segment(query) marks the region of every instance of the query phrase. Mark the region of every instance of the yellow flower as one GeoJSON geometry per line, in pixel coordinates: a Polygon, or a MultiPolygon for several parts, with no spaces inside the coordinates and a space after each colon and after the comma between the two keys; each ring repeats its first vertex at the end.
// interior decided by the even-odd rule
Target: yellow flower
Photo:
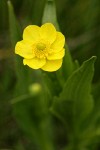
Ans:
{"type": "Polygon", "coordinates": [[[23,64],[28,66],[34,69],[38,69],[40,68],[43,70],[51,72],[54,71],[58,70],[61,66],[62,64],[62,60],[65,54],[65,49],[63,48],[65,43],[65,39],[64,35],[60,32],[57,32],[54,26],[50,23],[45,23],[45,24],[40,27],[39,27],[35,25],[30,25],[25,28],[23,34],[23,40],[18,42],[17,43],[15,49],[15,53],[23,57],[23,64]]]}

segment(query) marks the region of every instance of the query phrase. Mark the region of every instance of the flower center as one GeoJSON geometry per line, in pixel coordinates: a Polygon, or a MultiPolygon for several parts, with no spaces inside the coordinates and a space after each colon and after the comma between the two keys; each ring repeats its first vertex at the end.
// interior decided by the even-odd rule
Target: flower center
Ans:
{"type": "Polygon", "coordinates": [[[43,51],[46,47],[47,46],[43,43],[38,43],[36,46],[37,49],[41,51],[43,51]]]}
{"type": "Polygon", "coordinates": [[[34,53],[36,57],[42,59],[40,58],[45,58],[43,59],[47,58],[48,54],[49,54],[50,46],[49,42],[41,39],[41,40],[36,42],[36,43],[33,44],[33,53],[34,53]]]}

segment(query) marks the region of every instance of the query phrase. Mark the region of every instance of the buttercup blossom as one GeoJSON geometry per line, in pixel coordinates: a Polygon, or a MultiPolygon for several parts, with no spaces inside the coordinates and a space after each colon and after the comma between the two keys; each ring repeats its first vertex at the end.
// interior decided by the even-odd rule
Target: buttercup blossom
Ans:
{"type": "Polygon", "coordinates": [[[61,67],[64,55],[65,55],[65,49],[63,48],[65,43],[65,39],[64,35],[60,32],[56,31],[55,27],[50,23],[45,23],[45,24],[40,27],[39,27],[35,25],[30,25],[25,28],[23,34],[23,40],[18,42],[17,43],[15,47],[15,53],[23,57],[23,64],[28,66],[34,69],[38,69],[40,68],[43,70],[51,72],[54,71],[58,70],[61,67]]]}

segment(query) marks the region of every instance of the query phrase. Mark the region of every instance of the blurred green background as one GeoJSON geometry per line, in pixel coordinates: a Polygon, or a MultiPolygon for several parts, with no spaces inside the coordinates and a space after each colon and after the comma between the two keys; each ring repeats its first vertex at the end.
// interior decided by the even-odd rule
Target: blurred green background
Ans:
{"type": "MultiPolygon", "coordinates": [[[[40,82],[40,75],[39,77],[40,72],[38,70],[37,72],[30,69],[26,74],[31,74],[31,79],[25,79],[21,71],[19,74],[20,77],[17,80],[16,65],[14,60],[15,58],[14,49],[14,45],[12,45],[11,40],[9,28],[9,18],[8,11],[7,0],[0,0],[0,149],[8,148],[12,148],[20,150],[25,149],[19,144],[21,143],[25,144],[25,148],[31,150],[31,142],[27,139],[22,131],[19,127],[13,115],[12,108],[10,101],[17,96],[19,96],[28,92],[29,85],[35,82],[40,82]],[[27,89],[24,87],[27,86],[27,89]],[[30,148],[27,146],[30,145],[30,148]],[[17,88],[16,86],[17,83],[17,88]]],[[[74,61],[74,59],[78,59],[80,64],[85,60],[89,58],[93,55],[98,56],[95,65],[95,73],[93,81],[94,85],[100,85],[100,0],[56,0],[57,16],[60,27],[62,32],[66,37],[66,41],[68,45],[74,61]]],[[[15,14],[21,27],[22,32],[25,27],[30,24],[34,24],[41,25],[41,20],[44,8],[45,0],[11,0],[13,5],[15,14]]],[[[21,66],[17,71],[21,70],[21,66]]],[[[98,146],[98,150],[100,149],[98,146]]]]}

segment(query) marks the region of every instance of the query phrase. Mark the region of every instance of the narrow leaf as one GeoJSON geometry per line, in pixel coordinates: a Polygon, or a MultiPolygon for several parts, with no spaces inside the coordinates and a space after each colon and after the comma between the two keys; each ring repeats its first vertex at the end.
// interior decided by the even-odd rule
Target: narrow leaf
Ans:
{"type": "Polygon", "coordinates": [[[83,63],[81,67],[72,73],[72,74],[68,79],[66,82],[64,87],[62,93],[61,93],[59,98],[55,98],[53,105],[52,109],[51,107],[52,112],[60,117],[63,121],[67,123],[67,119],[71,127],[71,131],[73,127],[79,128],[78,127],[78,126],[82,120],[83,120],[89,115],[93,108],[93,100],[91,94],[91,82],[93,77],[94,69],[94,65],[95,57],[93,57],[83,63]]]}

